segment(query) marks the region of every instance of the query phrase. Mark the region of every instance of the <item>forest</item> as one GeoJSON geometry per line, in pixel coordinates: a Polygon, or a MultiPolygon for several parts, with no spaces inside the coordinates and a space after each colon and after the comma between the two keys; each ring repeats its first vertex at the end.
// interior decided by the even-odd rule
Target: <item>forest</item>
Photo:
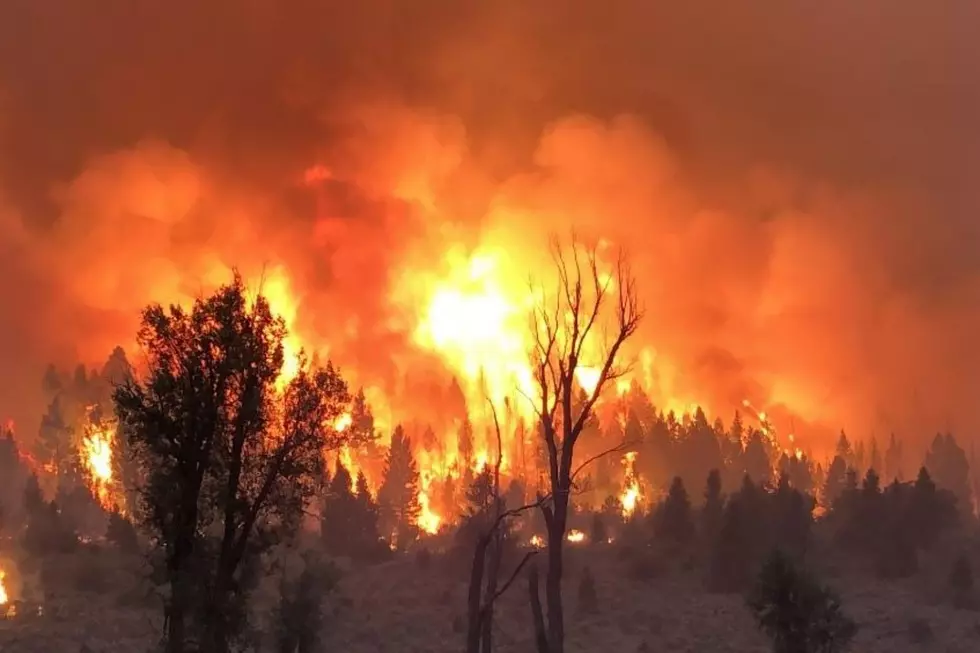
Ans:
{"type": "MultiPolygon", "coordinates": [[[[611,559],[629,581],[656,589],[678,573],[707,595],[739,597],[776,652],[844,651],[862,631],[835,590],[821,579],[828,567],[862,583],[895,583],[946,566],[939,602],[967,614],[979,606],[971,572],[977,552],[975,502],[979,487],[971,458],[952,434],[937,434],[921,460],[914,460],[894,434],[883,444],[840,434],[833,457],[823,462],[778,445],[764,416],[710,422],[701,408],[681,416],[657,409],[636,383],[623,393],[603,393],[620,375],[619,351],[642,317],[630,280],[603,285],[589,256],[559,275],[557,308],[540,312],[535,333],[536,426],[506,418],[509,407],[490,403],[492,451],[480,457],[474,449],[474,421],[462,419],[455,465],[423,481],[433,442],[420,451],[403,425],[381,435],[363,391],[353,392],[333,364],[300,354],[294,375],[283,379],[285,326],[261,295],[252,298],[240,277],[188,308],[149,305],[138,336],[146,361],[139,370],[118,347],[99,371],[79,367],[69,376],[51,366],[42,381],[50,403],[31,448],[7,431],[0,449],[3,549],[2,595],[8,623],[43,622],[66,591],[112,594],[115,571],[136,564],[138,581],[119,600],[140,605],[166,653],[249,650],[310,653],[324,649],[343,616],[342,581],[407,561],[423,578],[439,574],[467,588],[452,622],[456,650],[484,653],[516,646],[500,639],[500,622],[509,619],[506,601],[524,601],[524,645],[543,653],[580,649],[565,631],[603,609],[597,588],[611,559]],[[595,382],[588,391],[576,376],[577,359],[601,312],[615,325],[595,382]],[[372,460],[383,470],[374,487],[367,477],[372,460]],[[507,464],[507,441],[520,449],[507,464]]],[[[928,624],[914,622],[908,636],[917,643],[932,637],[928,624]]]]}

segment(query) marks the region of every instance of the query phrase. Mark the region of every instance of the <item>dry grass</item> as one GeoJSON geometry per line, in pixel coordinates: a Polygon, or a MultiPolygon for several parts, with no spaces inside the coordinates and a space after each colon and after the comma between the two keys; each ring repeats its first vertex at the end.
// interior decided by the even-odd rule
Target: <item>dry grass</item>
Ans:
{"type": "MultiPolygon", "coordinates": [[[[658,574],[635,578],[636,561],[613,549],[579,549],[571,551],[566,588],[569,653],[603,650],[631,653],[635,651],[764,652],[768,650],[739,597],[706,593],[697,574],[664,565],[658,574]],[[587,560],[595,578],[599,611],[582,614],[575,606],[580,573],[587,560]]],[[[465,572],[436,554],[424,570],[412,554],[374,567],[348,571],[326,606],[329,616],[323,650],[351,653],[396,653],[455,652],[461,648],[466,589],[465,572]]],[[[155,641],[159,613],[144,598],[135,564],[124,574],[117,554],[55,560],[53,572],[68,580],[65,592],[46,598],[44,617],[0,621],[0,650],[4,653],[63,652],[78,653],[83,645],[94,653],[150,651],[155,641]],[[100,573],[77,568],[95,566],[100,573]],[[104,574],[108,581],[92,581],[104,574]]],[[[953,609],[948,603],[937,602],[921,591],[922,578],[891,584],[851,576],[850,582],[841,577],[827,579],[841,591],[846,609],[862,626],[852,650],[862,653],[898,653],[927,650],[955,653],[980,650],[980,613],[953,609]]],[[[525,583],[517,583],[499,604],[495,648],[503,653],[532,651],[525,583]]]]}

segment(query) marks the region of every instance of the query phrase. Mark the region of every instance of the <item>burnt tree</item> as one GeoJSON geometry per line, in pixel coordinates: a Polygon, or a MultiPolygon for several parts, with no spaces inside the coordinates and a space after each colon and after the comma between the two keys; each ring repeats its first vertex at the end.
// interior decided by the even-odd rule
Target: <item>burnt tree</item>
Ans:
{"type": "Polygon", "coordinates": [[[502,566],[506,541],[510,526],[509,520],[538,505],[537,503],[508,510],[500,489],[500,469],[502,462],[502,441],[499,421],[495,407],[491,402],[490,407],[492,413],[497,441],[497,458],[490,474],[489,492],[481,497],[475,513],[471,516],[477,531],[470,574],[467,605],[466,653],[489,653],[492,649],[492,637],[495,602],[511,585],[524,567],[536,552],[527,552],[514,568],[505,582],[501,584],[499,579],[502,566]]]}
{"type": "MultiPolygon", "coordinates": [[[[558,282],[552,292],[539,293],[532,320],[533,347],[532,359],[537,397],[531,397],[538,419],[550,487],[549,500],[540,502],[546,529],[545,614],[540,603],[536,570],[532,568],[529,583],[531,605],[539,653],[564,653],[564,611],[561,590],[563,571],[563,546],[566,536],[570,497],[577,473],[601,454],[577,464],[574,457],[575,447],[607,383],[625,373],[619,360],[623,345],[637,330],[641,317],[635,282],[625,258],[620,253],[611,274],[602,271],[597,249],[585,247],[574,239],[568,249],[555,242],[552,250],[558,282]],[[579,376],[589,371],[589,383],[582,383],[579,376]],[[586,390],[584,399],[577,398],[580,389],[586,390]]],[[[626,442],[607,452],[622,450],[626,442]]]]}

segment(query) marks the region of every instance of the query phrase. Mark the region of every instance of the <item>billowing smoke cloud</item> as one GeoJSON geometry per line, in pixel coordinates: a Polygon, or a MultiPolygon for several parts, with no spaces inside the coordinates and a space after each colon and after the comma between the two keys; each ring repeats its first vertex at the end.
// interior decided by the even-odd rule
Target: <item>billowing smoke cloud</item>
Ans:
{"type": "Polygon", "coordinates": [[[48,360],[97,362],[118,342],[129,343],[142,305],[191,297],[236,266],[255,278],[284,265],[300,302],[294,327],[330,343],[331,353],[370,373],[373,383],[395,388],[398,367],[412,358],[410,307],[390,300],[401,270],[435,264],[453,243],[512,242],[515,256],[552,231],[585,230],[629,246],[649,313],[642,338],[657,350],[663,383],[671,393],[698,398],[726,413],[747,397],[821,434],[842,426],[861,434],[895,430],[915,438],[948,426],[965,435],[980,425],[973,396],[980,357],[980,280],[977,215],[980,196],[971,178],[980,167],[980,134],[972,126],[980,105],[980,70],[970,29],[980,21],[980,7],[971,2],[687,2],[455,2],[210,0],[159,2],[57,0],[43,3],[14,0],[0,6],[0,361],[0,415],[12,414],[31,432],[39,409],[36,381],[48,360]]]}

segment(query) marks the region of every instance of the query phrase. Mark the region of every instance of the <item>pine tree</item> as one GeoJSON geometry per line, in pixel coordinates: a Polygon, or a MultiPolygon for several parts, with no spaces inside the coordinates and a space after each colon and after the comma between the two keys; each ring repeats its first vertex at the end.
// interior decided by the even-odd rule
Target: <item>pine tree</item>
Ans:
{"type": "Polygon", "coordinates": [[[672,544],[682,546],[690,543],[695,532],[690,501],[681,478],[676,476],[671,485],[667,496],[658,513],[656,521],[656,531],[657,535],[672,544]]]}
{"type": "Polygon", "coordinates": [[[884,474],[883,463],[881,455],[875,438],[872,438],[870,450],[869,467],[875,470],[879,475],[884,474]]]}
{"type": "Polygon", "coordinates": [[[841,458],[848,467],[854,466],[854,455],[849,441],[844,431],[842,430],[839,437],[835,452],[836,456],[841,458]]]}
{"type": "Polygon", "coordinates": [[[724,508],[724,499],[722,493],[721,477],[718,470],[714,469],[709,473],[706,483],[701,519],[701,526],[702,540],[708,545],[717,538],[721,526],[724,508]]]}
{"type": "Polygon", "coordinates": [[[857,625],[842,612],[840,600],[832,590],[823,586],[779,552],[774,552],[765,563],[747,602],[760,627],[772,640],[774,653],[836,653],[847,648],[857,631],[857,625]]]}
{"type": "Polygon", "coordinates": [[[847,468],[844,458],[837,454],[834,458],[827,472],[822,494],[824,507],[831,508],[840,496],[843,491],[846,480],[847,468]]]}
{"type": "Polygon", "coordinates": [[[901,443],[897,439],[893,432],[890,436],[889,446],[886,451],[884,461],[884,466],[885,478],[892,480],[902,480],[902,468],[903,460],[901,443]]]}
{"type": "Polygon", "coordinates": [[[386,460],[381,488],[379,492],[379,500],[383,532],[390,535],[391,541],[402,550],[418,537],[417,522],[422,509],[419,500],[420,475],[411,450],[411,442],[400,425],[395,428],[386,460]]]}

